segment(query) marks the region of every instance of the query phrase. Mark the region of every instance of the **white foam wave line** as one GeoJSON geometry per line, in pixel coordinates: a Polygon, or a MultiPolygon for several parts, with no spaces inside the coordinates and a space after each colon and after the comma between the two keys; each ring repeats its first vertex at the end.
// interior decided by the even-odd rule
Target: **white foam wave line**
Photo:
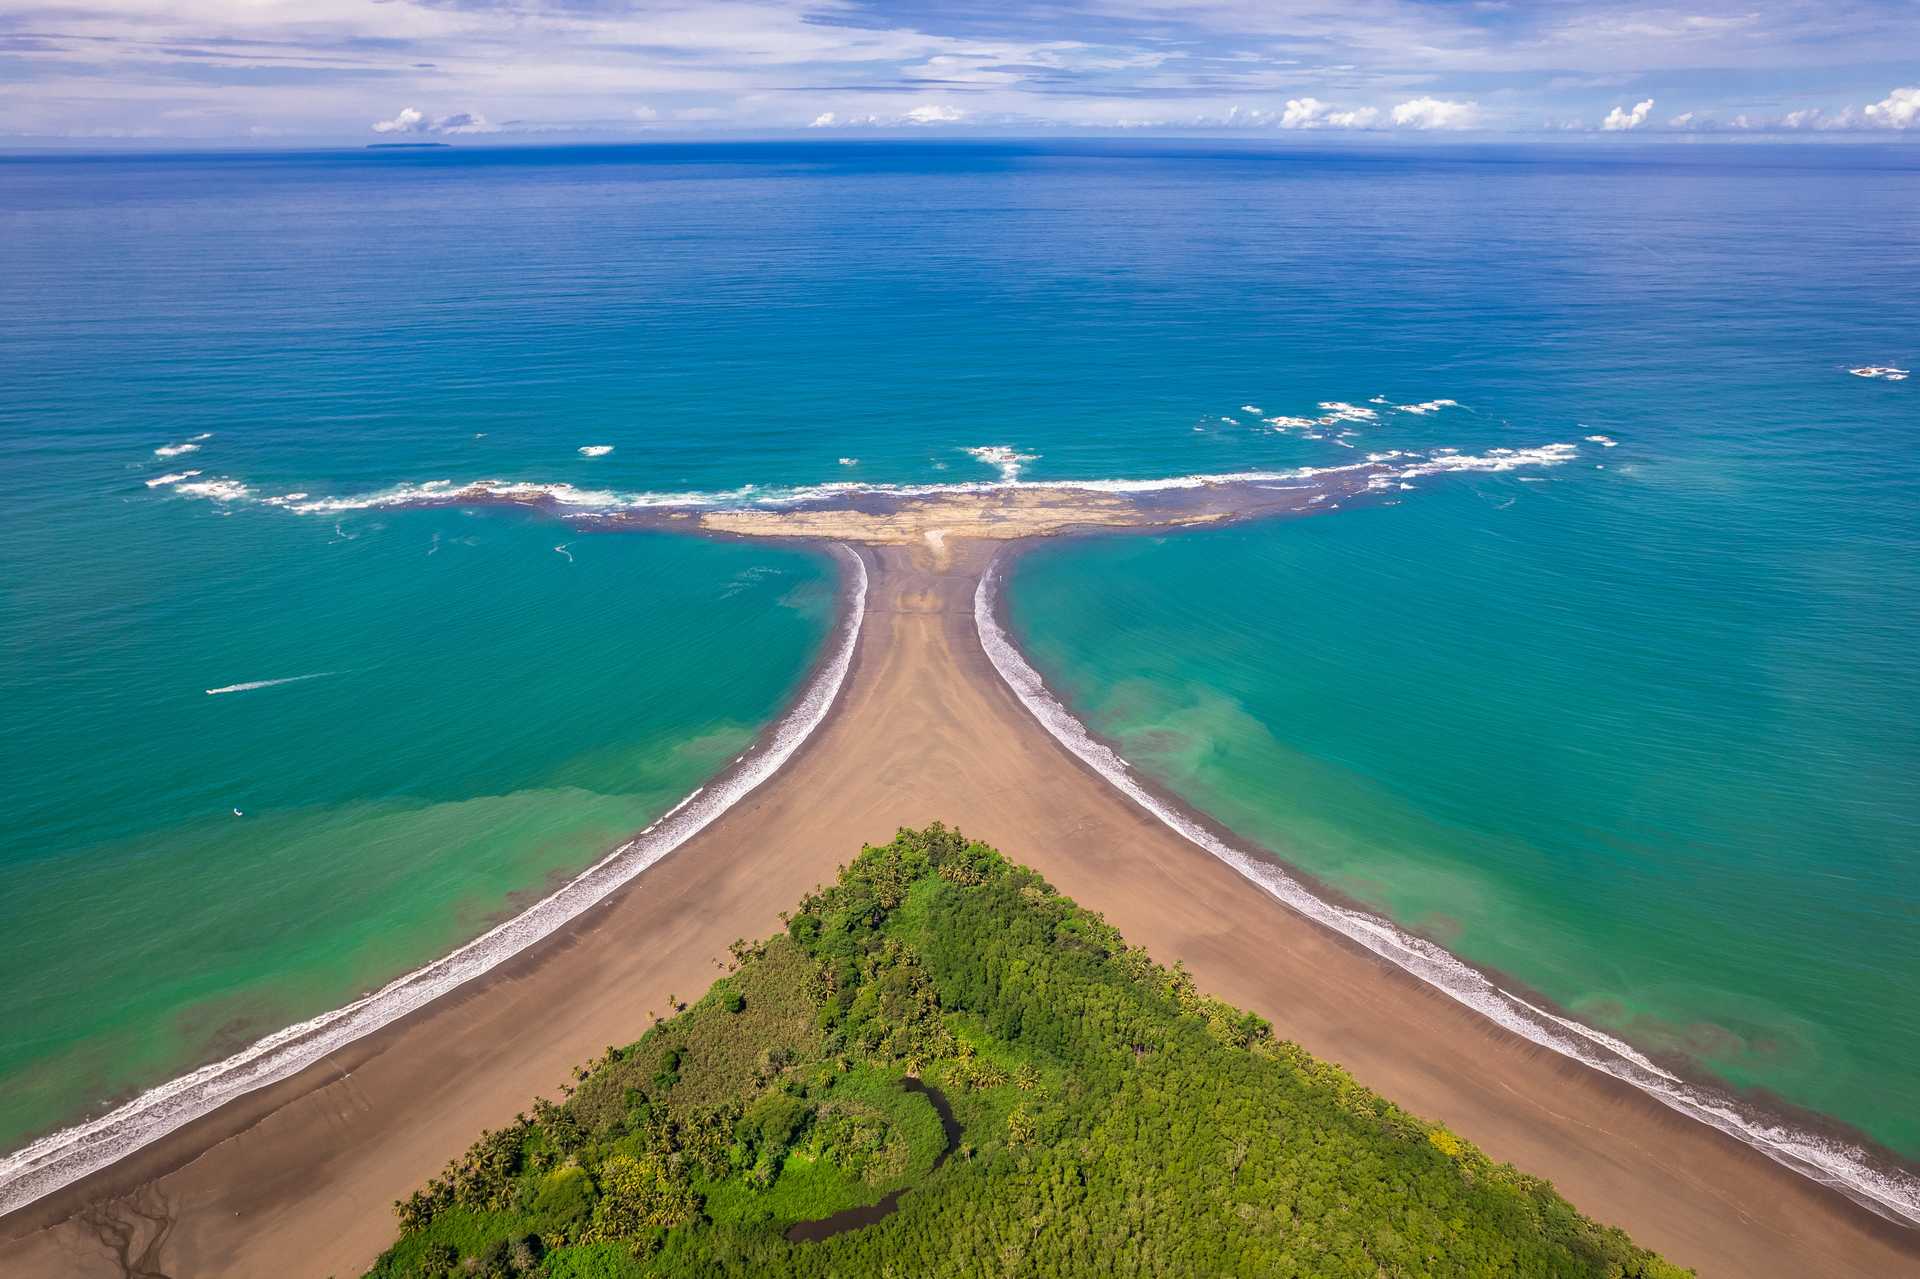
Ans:
{"type": "Polygon", "coordinates": [[[983,575],[975,597],[975,627],[991,664],[1025,707],[1061,744],[1161,822],[1297,912],[1340,933],[1522,1038],[1626,1082],[1674,1109],[1733,1136],[1788,1167],[1906,1225],[1920,1225],[1920,1180],[1904,1171],[1876,1169],[1863,1151],[1848,1143],[1799,1130],[1752,1115],[1729,1098],[1683,1082],[1607,1035],[1542,1012],[1506,994],[1476,969],[1435,944],[1406,933],[1382,918],[1322,900],[1271,860],[1236,849],[1153,794],[1135,778],[1129,765],[1088,731],[1049,690],[1000,625],[994,608],[1001,563],[997,559],[983,575]]]}
{"type": "Polygon", "coordinates": [[[322,678],[337,673],[329,671],[279,678],[246,682],[204,690],[210,696],[250,691],[322,678]]]}
{"type": "MultiPolygon", "coordinates": [[[[401,485],[371,494],[313,499],[302,493],[258,499],[299,514],[326,514],[433,503],[494,500],[550,503],[579,510],[580,515],[609,515],[655,508],[781,506],[859,495],[906,497],[979,494],[1006,490],[1129,493],[1152,493],[1228,484],[1281,482],[1359,470],[1393,459],[1410,459],[1390,473],[1395,478],[1465,470],[1501,471],[1563,462],[1577,454],[1574,444],[1559,443],[1527,448],[1493,448],[1480,455],[1439,448],[1427,454],[1393,452],[1370,455],[1367,462],[1333,466],[1212,473],[1144,479],[1066,479],[907,484],[834,482],[788,488],[763,488],[751,485],[723,491],[622,493],[581,489],[568,483],[483,479],[457,485],[448,479],[401,485]]],[[[248,495],[245,486],[229,479],[202,486],[182,486],[178,491],[230,500],[248,495]]]]}
{"type": "Polygon", "coordinates": [[[1660,1067],[1624,1041],[1574,1020],[1560,1016],[1500,987],[1501,995],[1520,1004],[1539,1016],[1555,1023],[1573,1033],[1589,1040],[1657,1075],[1676,1084],[1685,1083],[1679,1077],[1660,1067]]]}
{"type": "Polygon", "coordinates": [[[831,655],[790,712],[776,726],[765,747],[737,771],[695,791],[670,812],[551,895],[459,949],[350,1004],[266,1036],[239,1053],[153,1088],[101,1117],[52,1134],[0,1159],[0,1215],[11,1212],[127,1155],[234,1098],[286,1078],[341,1047],[375,1031],[486,972],[562,927],[691,838],[776,773],[823,722],[845,683],[859,636],[868,586],[865,562],[847,547],[835,547],[849,565],[848,609],[831,655]]]}

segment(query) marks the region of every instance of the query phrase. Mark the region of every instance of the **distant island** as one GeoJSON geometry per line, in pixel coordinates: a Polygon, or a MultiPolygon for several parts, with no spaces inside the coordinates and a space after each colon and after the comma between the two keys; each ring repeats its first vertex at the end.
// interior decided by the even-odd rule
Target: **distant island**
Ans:
{"type": "Polygon", "coordinates": [[[1271,1032],[1265,1020],[1201,993],[1181,967],[1162,968],[1108,925],[993,849],[937,824],[864,850],[831,886],[804,897],[771,941],[734,943],[732,969],[692,1008],[677,1004],[637,1041],[576,1070],[561,1103],[541,1099],[396,1207],[401,1236],[368,1273],[375,1279],[540,1275],[548,1279],[730,1273],[923,1275],[996,1269],[1045,1275],[1190,1274],[1615,1276],[1673,1279],[1688,1273],[1578,1213],[1544,1181],[1493,1161],[1447,1129],[1421,1120],[1271,1032]]]}

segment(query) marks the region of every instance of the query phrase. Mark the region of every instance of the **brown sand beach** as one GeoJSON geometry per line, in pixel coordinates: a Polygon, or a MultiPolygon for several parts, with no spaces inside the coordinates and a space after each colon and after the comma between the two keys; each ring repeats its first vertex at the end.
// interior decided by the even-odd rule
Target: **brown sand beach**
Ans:
{"type": "Polygon", "coordinates": [[[671,994],[691,998],[717,977],[731,940],[775,931],[779,914],[858,850],[904,826],[944,820],[1028,863],[1167,964],[1182,959],[1206,990],[1270,1018],[1278,1033],[1347,1068],[1364,1083],[1554,1184],[1580,1209],[1706,1276],[1920,1275],[1920,1233],[1897,1226],[1623,1084],[1515,1036],[1276,901],[1139,807],[1055,741],[1002,682],[981,646],[972,615],[978,579],[1004,538],[1072,525],[1049,512],[1044,528],[902,523],[889,511],[886,535],[821,517],[809,533],[863,537],[870,584],[854,664],[831,715],[780,772],[614,896],[489,974],[276,1085],[248,1095],[0,1222],[0,1276],[346,1276],[358,1274],[394,1236],[390,1207],[476,1137],[558,1086],[572,1066],[635,1037],[671,994]]]}

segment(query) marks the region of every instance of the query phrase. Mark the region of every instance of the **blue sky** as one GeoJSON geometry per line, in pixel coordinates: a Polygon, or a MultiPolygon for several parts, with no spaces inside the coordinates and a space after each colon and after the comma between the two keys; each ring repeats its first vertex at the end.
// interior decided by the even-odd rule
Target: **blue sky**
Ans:
{"type": "Polygon", "coordinates": [[[176,0],[10,0],[0,12],[0,141],[168,141],[262,143],[446,140],[473,143],[781,134],[876,135],[1228,134],[1416,140],[1467,136],[1726,137],[1829,140],[1920,138],[1920,4],[1912,0],[1682,0],[1609,4],[1530,0],[1048,0],[1023,5],[917,0],[176,0]]]}

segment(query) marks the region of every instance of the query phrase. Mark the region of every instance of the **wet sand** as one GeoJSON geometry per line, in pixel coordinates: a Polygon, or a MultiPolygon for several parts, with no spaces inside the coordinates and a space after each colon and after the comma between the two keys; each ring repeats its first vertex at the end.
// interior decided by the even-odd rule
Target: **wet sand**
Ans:
{"type": "Polygon", "coordinates": [[[832,715],[780,773],[619,893],[494,972],[279,1084],[243,1098],[0,1223],[0,1276],[346,1276],[358,1274],[394,1236],[390,1206],[491,1126],[556,1090],[569,1068],[637,1035],[652,1012],[702,991],[721,971],[728,942],[777,930],[777,916],[869,841],[885,840],[896,827],[943,819],[1030,865],[1166,963],[1183,959],[1204,989],[1271,1018],[1278,1033],[1348,1068],[1364,1083],[1553,1183],[1580,1209],[1707,1276],[1920,1276],[1920,1233],[1897,1227],[1620,1083],[1519,1039],[1286,908],[1129,801],[1054,741],[1004,686],[979,646],[972,615],[974,589],[994,544],[946,537],[870,547],[867,615],[852,670],[832,715]]]}

